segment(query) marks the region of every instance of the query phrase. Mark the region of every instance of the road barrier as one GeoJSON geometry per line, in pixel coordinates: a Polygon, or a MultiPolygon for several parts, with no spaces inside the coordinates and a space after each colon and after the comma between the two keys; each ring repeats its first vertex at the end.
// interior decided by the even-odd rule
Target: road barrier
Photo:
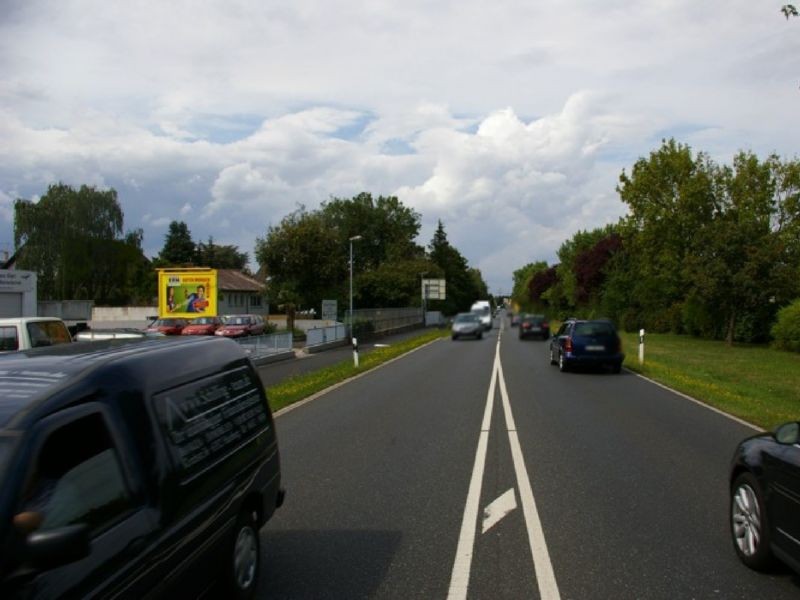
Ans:
{"type": "Polygon", "coordinates": [[[338,324],[331,326],[306,329],[306,347],[312,347],[333,342],[341,341],[347,339],[347,327],[343,324],[338,324]]]}

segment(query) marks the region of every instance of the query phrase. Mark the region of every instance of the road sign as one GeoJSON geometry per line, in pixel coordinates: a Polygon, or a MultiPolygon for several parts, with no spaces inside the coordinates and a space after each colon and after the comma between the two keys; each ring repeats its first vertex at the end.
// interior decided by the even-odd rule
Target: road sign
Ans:
{"type": "Polygon", "coordinates": [[[422,279],[422,298],[428,300],[442,300],[446,299],[446,279],[422,279]]]}
{"type": "Polygon", "coordinates": [[[322,300],[321,319],[326,320],[336,321],[337,317],[337,313],[338,309],[337,300],[322,300]]]}

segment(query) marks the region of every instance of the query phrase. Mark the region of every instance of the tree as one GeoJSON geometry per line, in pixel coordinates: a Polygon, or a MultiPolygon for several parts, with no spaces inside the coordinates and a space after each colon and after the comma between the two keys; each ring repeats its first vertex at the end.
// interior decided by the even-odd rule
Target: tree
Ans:
{"type": "Polygon", "coordinates": [[[334,231],[329,228],[319,212],[307,212],[303,207],[283,218],[279,226],[270,227],[265,237],[257,239],[255,253],[258,263],[266,268],[270,278],[269,291],[278,304],[295,304],[304,307],[319,307],[323,298],[335,298],[344,301],[342,282],[347,281],[348,266],[344,250],[334,231]]]}
{"type": "Polygon", "coordinates": [[[513,301],[524,310],[532,309],[529,288],[531,280],[535,273],[547,269],[547,263],[543,261],[538,261],[533,263],[529,263],[519,269],[515,270],[512,275],[513,279],[513,286],[511,296],[513,301]]]}
{"type": "Polygon", "coordinates": [[[702,153],[695,157],[689,147],[670,140],[666,141],[646,159],[642,158],[635,163],[630,176],[622,172],[617,190],[630,211],[622,226],[632,268],[636,273],[633,292],[641,317],[651,330],[668,331],[679,323],[683,300],[689,284],[684,267],[685,259],[691,250],[687,242],[701,226],[712,218],[715,210],[715,166],[708,156],[702,153]]]}
{"type": "Polygon", "coordinates": [[[246,272],[249,259],[247,252],[239,252],[238,247],[233,245],[216,245],[210,236],[206,244],[201,242],[196,245],[195,264],[215,269],[233,269],[246,272]]]}
{"type": "Polygon", "coordinates": [[[192,239],[188,226],[184,222],[172,221],[169,225],[169,229],[165,237],[164,245],[158,257],[159,264],[166,266],[190,266],[195,264],[196,252],[196,246],[192,239]]]}
{"type": "Polygon", "coordinates": [[[454,314],[460,311],[467,311],[474,301],[487,298],[488,294],[486,285],[480,276],[479,272],[471,274],[466,260],[457,249],[448,242],[443,223],[440,220],[429,247],[430,260],[440,268],[446,281],[446,300],[432,300],[429,305],[431,309],[440,310],[446,314],[454,314]]]}
{"type": "Polygon", "coordinates": [[[798,11],[795,6],[791,4],[786,5],[782,6],[781,11],[784,15],[787,20],[791,17],[798,17],[798,11]]]}
{"type": "Polygon", "coordinates": [[[321,213],[325,222],[334,232],[343,245],[350,238],[358,235],[362,237],[358,244],[358,256],[363,269],[376,268],[385,261],[404,260],[421,257],[425,252],[414,241],[420,230],[420,215],[402,204],[398,198],[393,196],[373,198],[370,193],[362,193],[350,199],[333,198],[322,204],[321,213]]]}
{"type": "Polygon", "coordinates": [[[14,233],[16,247],[22,247],[18,264],[20,268],[36,271],[38,275],[38,297],[43,300],[64,299],[87,299],[102,303],[127,299],[138,292],[130,288],[132,273],[141,269],[145,259],[141,251],[141,230],[123,236],[123,214],[114,189],[99,190],[94,187],[82,186],[78,189],[59,183],[50,186],[38,203],[19,198],[15,203],[14,233]]]}

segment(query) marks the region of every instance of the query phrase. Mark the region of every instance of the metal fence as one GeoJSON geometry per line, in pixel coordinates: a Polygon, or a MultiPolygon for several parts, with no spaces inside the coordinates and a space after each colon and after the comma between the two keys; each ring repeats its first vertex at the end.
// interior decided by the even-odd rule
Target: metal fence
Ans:
{"type": "Polygon", "coordinates": [[[269,334],[258,336],[251,336],[240,338],[236,340],[252,358],[257,358],[293,350],[293,332],[282,332],[280,333],[269,334]]]}
{"type": "MultiPolygon", "coordinates": [[[[423,317],[421,308],[417,307],[403,308],[365,309],[353,310],[354,317],[353,322],[355,331],[358,331],[360,324],[367,325],[366,330],[372,332],[383,332],[410,326],[419,325],[423,325],[423,317]]],[[[346,318],[344,322],[349,323],[350,319],[346,318]]],[[[346,311],[346,317],[349,317],[349,311],[346,311]]]]}
{"type": "Polygon", "coordinates": [[[332,326],[312,328],[306,330],[306,346],[313,346],[343,340],[347,338],[347,327],[343,324],[337,324],[332,326]]]}

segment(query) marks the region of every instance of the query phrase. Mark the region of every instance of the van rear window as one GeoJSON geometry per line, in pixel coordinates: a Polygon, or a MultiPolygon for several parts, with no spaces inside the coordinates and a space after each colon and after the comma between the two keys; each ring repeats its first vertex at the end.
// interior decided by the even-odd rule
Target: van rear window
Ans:
{"type": "Polygon", "coordinates": [[[236,370],[217,375],[155,395],[154,405],[167,440],[169,449],[185,480],[204,470],[218,460],[228,455],[263,431],[269,424],[268,407],[262,394],[260,381],[246,366],[236,370]]]}
{"type": "Polygon", "coordinates": [[[0,329],[0,351],[15,351],[19,349],[19,342],[17,332],[17,328],[14,326],[2,326],[0,329]]]}

